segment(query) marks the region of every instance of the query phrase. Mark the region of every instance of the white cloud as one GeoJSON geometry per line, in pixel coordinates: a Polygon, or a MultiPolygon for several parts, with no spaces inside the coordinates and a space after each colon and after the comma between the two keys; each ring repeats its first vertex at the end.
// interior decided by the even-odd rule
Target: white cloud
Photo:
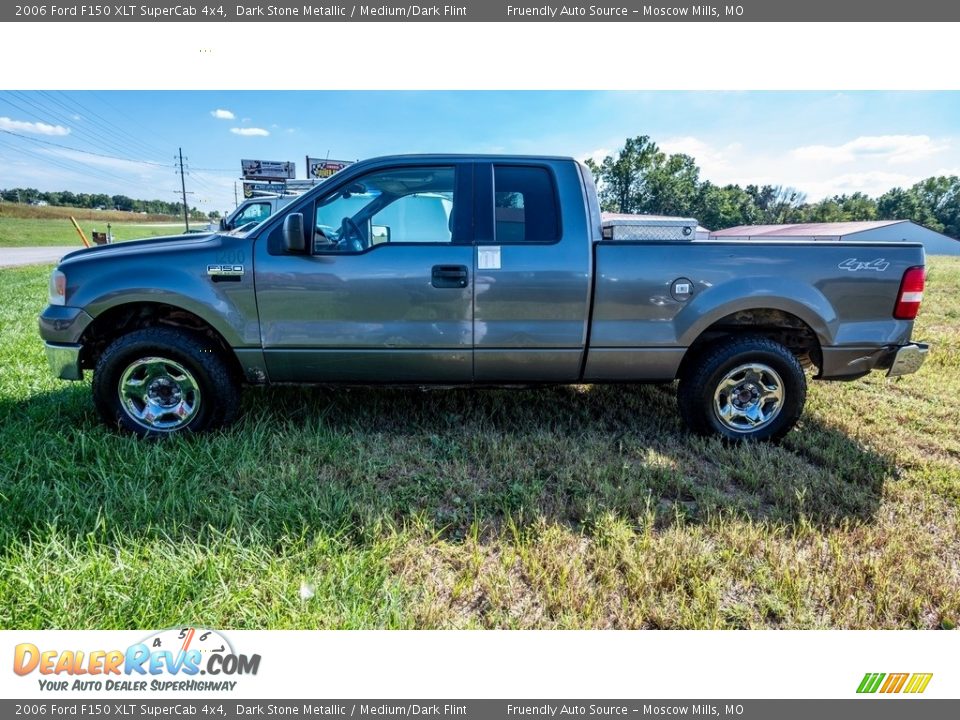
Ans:
{"type": "Polygon", "coordinates": [[[211,116],[217,119],[230,120],[236,119],[234,113],[229,110],[225,109],[218,109],[220,108],[210,111],[211,116]]]}
{"type": "Polygon", "coordinates": [[[802,190],[807,193],[808,199],[813,201],[838,195],[861,192],[874,197],[878,197],[894,187],[909,187],[925,177],[923,174],[905,174],[880,171],[847,173],[826,178],[821,180],[812,179],[802,183],[802,190]]]}
{"type": "Polygon", "coordinates": [[[604,158],[613,154],[613,152],[606,148],[598,148],[588,152],[583,152],[575,156],[578,160],[590,159],[598,165],[602,164],[604,158]]]}
{"type": "Polygon", "coordinates": [[[693,136],[668,138],[658,144],[661,150],[669,154],[685,154],[694,158],[701,171],[701,175],[709,177],[727,173],[736,165],[736,159],[743,149],[741,144],[733,143],[720,147],[715,147],[693,136]]]}
{"type": "Polygon", "coordinates": [[[840,145],[810,145],[797,148],[791,152],[796,159],[838,164],[866,160],[882,161],[891,164],[903,164],[917,161],[937,154],[949,148],[949,143],[934,140],[926,135],[886,135],[882,136],[861,136],[840,145]]]}
{"type": "Polygon", "coordinates": [[[684,153],[693,157],[701,169],[700,178],[721,186],[732,183],[742,186],[771,184],[793,187],[806,194],[808,201],[813,202],[838,194],[861,192],[877,197],[895,186],[907,187],[931,175],[956,174],[960,145],[950,138],[933,138],[923,135],[892,135],[888,136],[862,136],[850,141],[833,145],[812,145],[799,148],[788,146],[759,148],[752,142],[714,142],[693,136],[673,137],[657,143],[667,153],[684,153]]]}
{"type": "Polygon", "coordinates": [[[242,136],[269,136],[270,132],[263,128],[254,127],[246,128],[239,128],[235,127],[230,129],[231,133],[242,136]]]}
{"type": "Polygon", "coordinates": [[[51,136],[65,136],[71,133],[71,129],[60,125],[52,125],[41,122],[33,122],[14,120],[7,117],[0,117],[0,129],[9,131],[51,136]]]}

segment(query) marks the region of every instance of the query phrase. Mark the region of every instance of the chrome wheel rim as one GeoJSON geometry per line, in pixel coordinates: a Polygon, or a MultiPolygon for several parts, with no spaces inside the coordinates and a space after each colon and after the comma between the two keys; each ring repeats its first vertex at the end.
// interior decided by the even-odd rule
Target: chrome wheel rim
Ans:
{"type": "Polygon", "coordinates": [[[760,363],[748,363],[730,370],[718,383],[714,396],[714,411],[721,424],[728,429],[738,433],[752,432],[768,425],[778,416],[782,409],[784,398],[784,386],[780,375],[770,366],[760,363]]]}
{"type": "Polygon", "coordinates": [[[131,419],[148,430],[168,432],[184,428],[198,414],[201,401],[199,386],[193,374],[179,363],[162,357],[145,357],[132,362],[122,373],[118,386],[118,392],[122,407],[131,419]]]}

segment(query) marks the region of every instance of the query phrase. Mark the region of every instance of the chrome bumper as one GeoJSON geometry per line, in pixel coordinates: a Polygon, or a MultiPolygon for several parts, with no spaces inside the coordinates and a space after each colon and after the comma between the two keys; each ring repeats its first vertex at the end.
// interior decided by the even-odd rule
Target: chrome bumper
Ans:
{"type": "Polygon", "coordinates": [[[80,365],[80,353],[83,345],[77,344],[53,344],[45,341],[45,348],[48,361],[51,371],[56,377],[66,380],[83,380],[83,371],[80,365]]]}
{"type": "Polygon", "coordinates": [[[910,343],[912,344],[902,346],[897,350],[887,375],[889,377],[894,377],[917,372],[923,363],[929,350],[929,345],[922,343],[910,343]]]}

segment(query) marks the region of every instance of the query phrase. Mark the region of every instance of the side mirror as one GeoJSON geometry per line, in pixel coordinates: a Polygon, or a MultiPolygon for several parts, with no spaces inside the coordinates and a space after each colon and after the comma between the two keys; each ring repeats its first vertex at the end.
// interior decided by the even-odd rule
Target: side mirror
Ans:
{"type": "Polygon", "coordinates": [[[285,216],[283,227],[283,243],[285,251],[289,253],[301,253],[305,251],[306,247],[306,240],[304,230],[304,217],[302,213],[292,213],[285,216]]]}
{"type": "Polygon", "coordinates": [[[224,231],[227,230],[227,225],[226,218],[221,218],[219,222],[219,226],[220,230],[224,231]]]}
{"type": "Polygon", "coordinates": [[[391,231],[389,226],[383,225],[371,225],[371,244],[389,243],[391,238],[391,231]]]}

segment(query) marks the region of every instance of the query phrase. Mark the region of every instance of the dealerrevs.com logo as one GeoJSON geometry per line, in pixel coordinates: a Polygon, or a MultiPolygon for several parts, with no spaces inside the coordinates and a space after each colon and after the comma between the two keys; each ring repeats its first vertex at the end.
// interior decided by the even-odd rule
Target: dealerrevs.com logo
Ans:
{"type": "Polygon", "coordinates": [[[868,673],[864,675],[857,689],[857,694],[871,694],[875,693],[886,694],[920,694],[924,692],[933,676],[932,673],[868,673]]]}
{"type": "Polygon", "coordinates": [[[14,648],[13,671],[22,678],[36,674],[40,689],[46,691],[234,691],[238,681],[234,677],[258,674],[261,658],[259,654],[246,655],[235,652],[231,643],[219,632],[202,628],[182,627],[164,630],[122,650],[107,650],[45,649],[31,643],[21,643],[14,648]]]}

